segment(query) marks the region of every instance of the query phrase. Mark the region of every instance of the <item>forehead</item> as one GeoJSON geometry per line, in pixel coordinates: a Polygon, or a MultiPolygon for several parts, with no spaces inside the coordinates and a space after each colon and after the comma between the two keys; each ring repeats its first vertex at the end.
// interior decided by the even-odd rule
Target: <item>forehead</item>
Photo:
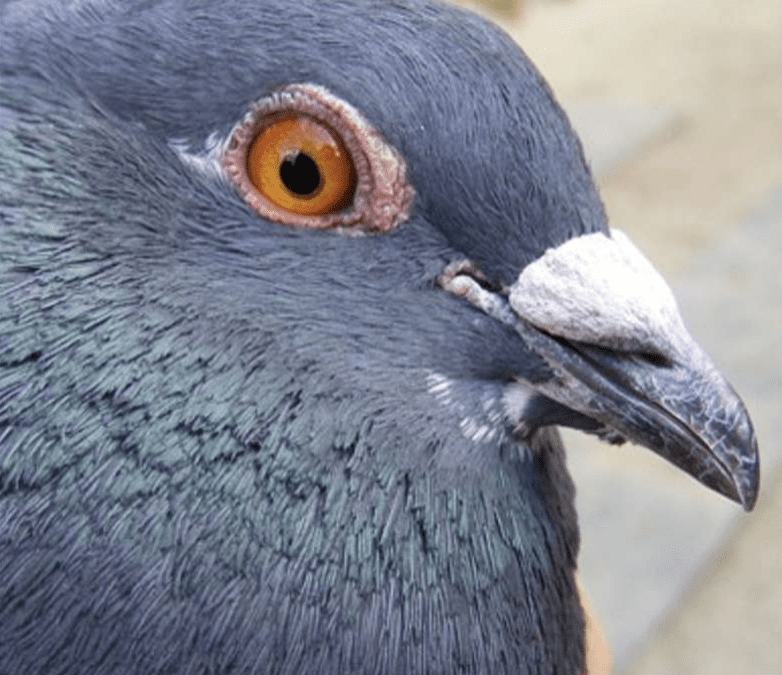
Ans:
{"type": "Polygon", "coordinates": [[[63,71],[116,117],[167,143],[174,139],[194,148],[203,147],[207,138],[225,137],[252,103],[285,84],[306,83],[324,87],[354,106],[406,159],[418,198],[417,212],[443,230],[457,249],[473,251],[474,257],[498,277],[515,278],[519,269],[545,249],[576,235],[604,227],[604,216],[579,144],[547,86],[521,50],[501,31],[475,16],[444,5],[419,1],[354,2],[317,0],[207,1],[168,0],[120,5],[87,2],[46,10],[25,26],[25,41],[18,44],[29,59],[63,71]],[[505,242],[508,255],[497,255],[497,241],[505,242]]]}

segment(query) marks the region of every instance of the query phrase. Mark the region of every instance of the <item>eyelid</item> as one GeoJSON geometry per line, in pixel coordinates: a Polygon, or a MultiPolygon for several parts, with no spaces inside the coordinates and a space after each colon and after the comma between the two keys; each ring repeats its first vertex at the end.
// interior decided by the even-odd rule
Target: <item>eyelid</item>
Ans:
{"type": "Polygon", "coordinates": [[[354,107],[338,98],[322,87],[310,84],[297,84],[287,86],[256,102],[242,121],[233,128],[222,154],[221,163],[227,177],[250,207],[266,219],[300,229],[338,229],[351,233],[380,233],[392,230],[407,218],[415,192],[407,180],[407,167],[401,156],[364,118],[354,107]],[[342,211],[320,215],[300,215],[279,207],[264,197],[249,180],[247,165],[247,154],[251,143],[272,120],[279,119],[280,114],[304,114],[334,130],[339,136],[350,155],[356,174],[356,186],[352,203],[342,211]]]}

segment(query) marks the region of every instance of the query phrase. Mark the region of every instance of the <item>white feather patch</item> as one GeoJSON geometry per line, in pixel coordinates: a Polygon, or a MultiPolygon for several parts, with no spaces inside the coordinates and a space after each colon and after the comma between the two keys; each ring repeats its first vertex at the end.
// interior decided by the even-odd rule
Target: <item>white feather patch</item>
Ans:
{"type": "Polygon", "coordinates": [[[550,249],[524,269],[510,291],[510,304],[517,313],[534,325],[558,336],[621,351],[653,352],[672,357],[689,341],[672,291],[652,265],[621,231],[611,229],[611,235],[594,233],[573,238],[556,248],[550,249]]]}
{"type": "Polygon", "coordinates": [[[206,140],[200,152],[195,152],[187,142],[180,140],[169,140],[169,146],[178,156],[181,162],[207,178],[224,180],[224,173],[219,160],[225,141],[216,132],[212,132],[206,140]]]}

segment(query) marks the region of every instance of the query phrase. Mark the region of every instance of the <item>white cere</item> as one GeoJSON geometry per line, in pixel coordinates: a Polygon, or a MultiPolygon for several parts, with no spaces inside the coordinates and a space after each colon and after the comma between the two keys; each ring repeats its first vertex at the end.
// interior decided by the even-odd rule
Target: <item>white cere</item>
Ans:
{"type": "Polygon", "coordinates": [[[684,327],[673,293],[665,281],[652,265],[621,231],[612,230],[610,237],[601,232],[576,237],[555,248],[550,249],[523,270],[510,292],[510,304],[517,313],[534,325],[558,336],[622,351],[645,351],[662,354],[674,360],[677,354],[686,350],[691,341],[684,327]]]}

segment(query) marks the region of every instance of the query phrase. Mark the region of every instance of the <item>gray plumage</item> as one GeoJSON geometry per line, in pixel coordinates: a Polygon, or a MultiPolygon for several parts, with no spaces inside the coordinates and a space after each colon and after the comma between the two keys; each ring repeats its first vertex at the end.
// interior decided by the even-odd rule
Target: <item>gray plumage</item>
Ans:
{"type": "MultiPolygon", "coordinates": [[[[574,236],[607,230],[605,215],[578,141],[543,80],[507,36],[474,16],[424,1],[97,1],[4,2],[0,13],[0,674],[295,674],[578,673],[583,669],[583,619],[574,583],[578,538],[573,491],[556,431],[546,426],[521,439],[502,399],[509,381],[540,382],[552,377],[552,366],[514,330],[437,286],[445,265],[468,256],[494,281],[509,287],[526,265],[574,236]],[[280,85],[299,82],[321,84],[356,107],[406,159],[417,195],[409,220],[391,234],[359,237],[291,229],[253,214],[225,181],[182,159],[203,154],[259,99],[280,85]],[[492,430],[479,438],[464,431],[471,424],[492,430]]],[[[567,411],[541,401],[553,422],[567,422],[567,411]]]]}

